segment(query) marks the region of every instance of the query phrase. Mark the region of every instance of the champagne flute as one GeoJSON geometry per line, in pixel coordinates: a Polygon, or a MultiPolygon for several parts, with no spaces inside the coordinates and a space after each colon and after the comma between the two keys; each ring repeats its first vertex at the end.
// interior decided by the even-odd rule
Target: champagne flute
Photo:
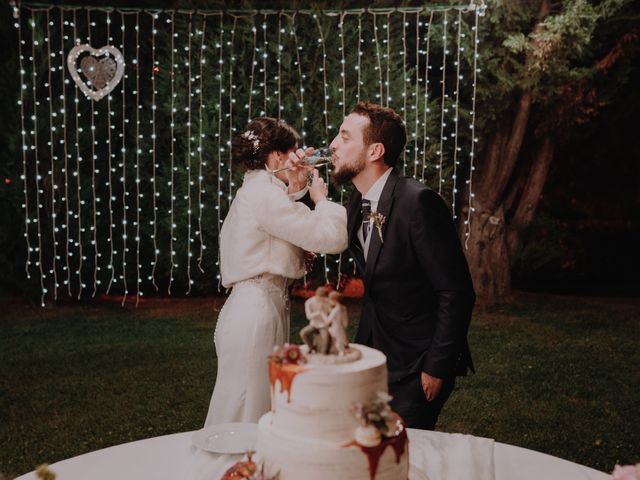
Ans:
{"type": "MultiPolygon", "coordinates": [[[[312,155],[304,157],[304,161],[308,166],[312,166],[315,168],[322,166],[326,166],[331,163],[332,159],[332,151],[331,147],[322,147],[316,149],[312,155]]],[[[290,169],[291,167],[285,167],[273,171],[270,173],[276,173],[290,169]]]]}

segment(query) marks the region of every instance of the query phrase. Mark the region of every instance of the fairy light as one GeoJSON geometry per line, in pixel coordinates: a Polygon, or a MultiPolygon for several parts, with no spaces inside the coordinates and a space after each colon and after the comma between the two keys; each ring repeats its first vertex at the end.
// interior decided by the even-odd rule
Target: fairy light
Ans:
{"type": "MultiPolygon", "coordinates": [[[[110,120],[113,114],[111,107],[111,94],[107,94],[107,138],[106,142],[108,159],[107,160],[108,173],[107,180],[109,192],[108,199],[109,220],[108,241],[110,251],[109,258],[109,263],[108,267],[110,272],[110,276],[106,291],[108,295],[115,280],[114,255],[114,246],[113,231],[114,227],[113,218],[113,202],[115,198],[113,195],[113,173],[115,173],[113,166],[113,160],[115,157],[111,143],[111,130],[115,127],[110,120]]],[[[107,35],[107,41],[108,45],[112,44],[113,40],[111,36],[111,19],[110,12],[106,11],[107,35]]]]}
{"type": "Polygon", "coordinates": [[[53,69],[51,59],[52,55],[51,48],[51,34],[50,27],[51,25],[50,10],[46,9],[46,29],[47,35],[43,42],[47,45],[47,79],[45,86],[48,90],[48,95],[47,100],[49,112],[49,139],[48,143],[50,158],[50,169],[48,173],[51,180],[51,225],[52,247],[53,254],[52,259],[52,266],[49,272],[53,277],[53,288],[54,300],[57,300],[57,290],[59,285],[57,275],[57,260],[59,259],[57,251],[58,247],[57,234],[58,229],[56,225],[56,194],[57,186],[55,180],[55,161],[57,157],[54,152],[54,133],[57,129],[54,125],[52,82],[52,71],[53,69]]]}
{"type": "MultiPolygon", "coordinates": [[[[82,275],[82,270],[84,255],[82,241],[82,233],[84,230],[82,227],[82,209],[83,201],[81,197],[81,171],[80,166],[83,161],[80,150],[80,133],[83,131],[79,124],[79,120],[81,116],[79,112],[79,102],[78,93],[79,87],[75,83],[74,88],[75,138],[76,168],[75,174],[77,182],[76,197],[76,204],[77,212],[73,215],[77,222],[77,228],[76,247],[78,251],[78,266],[76,271],[78,279],[78,294],[77,298],[80,300],[83,288],[82,275]]],[[[75,43],[79,43],[77,32],[77,17],[76,10],[73,10],[73,34],[75,43]]]]}
{"type": "Polygon", "coordinates": [[[253,89],[254,83],[255,67],[257,63],[256,60],[257,36],[257,29],[255,25],[252,28],[253,37],[252,35],[253,42],[252,47],[252,57],[251,66],[250,81],[248,103],[244,106],[248,113],[247,116],[247,122],[250,122],[252,118],[252,100],[254,92],[253,89]]]}
{"type": "Polygon", "coordinates": [[[386,38],[383,43],[386,43],[386,79],[385,83],[386,89],[386,106],[389,107],[389,102],[391,101],[390,92],[390,63],[391,59],[390,52],[390,18],[391,12],[387,13],[386,23],[384,27],[386,30],[386,38]]]}
{"type": "Polygon", "coordinates": [[[186,294],[190,294],[193,281],[191,277],[191,260],[192,256],[191,247],[193,240],[191,236],[192,228],[192,207],[191,188],[193,183],[191,173],[192,157],[194,153],[192,150],[192,143],[193,139],[191,135],[192,131],[191,126],[192,114],[191,116],[192,92],[192,85],[193,81],[192,74],[192,67],[191,40],[193,35],[192,28],[192,14],[189,14],[187,41],[187,45],[185,48],[187,52],[187,59],[186,63],[187,69],[187,106],[185,109],[187,112],[187,155],[186,159],[187,173],[187,194],[185,199],[187,200],[187,274],[188,284],[186,294]]]}
{"type": "Polygon", "coordinates": [[[175,39],[178,35],[175,29],[175,12],[171,11],[171,18],[166,20],[171,23],[170,60],[170,88],[171,92],[170,109],[170,135],[171,139],[170,156],[170,212],[170,264],[170,279],[168,287],[168,293],[171,294],[171,289],[174,279],[173,272],[176,265],[174,259],[175,253],[173,245],[175,224],[174,223],[174,202],[176,197],[174,193],[175,151],[175,99],[176,95],[175,90],[175,54],[177,51],[175,47],[175,39]]]}
{"type": "MultiPolygon", "coordinates": [[[[406,31],[406,27],[408,26],[408,22],[406,20],[406,12],[403,12],[402,29],[402,37],[403,49],[402,53],[403,61],[403,104],[402,111],[406,123],[407,109],[407,84],[409,80],[407,77],[407,71],[406,67],[407,61],[407,54],[406,31]]],[[[407,147],[403,151],[403,176],[406,176],[406,159],[407,147]]]]}
{"type": "Polygon", "coordinates": [[[478,140],[475,136],[475,111],[477,78],[478,68],[477,70],[478,48],[479,41],[478,36],[478,17],[484,14],[484,9],[475,9],[475,18],[473,30],[473,42],[474,46],[473,65],[472,98],[472,106],[470,114],[471,122],[470,128],[471,130],[471,138],[469,179],[467,181],[469,194],[468,197],[468,208],[467,217],[464,222],[465,226],[465,249],[468,249],[468,244],[470,236],[471,223],[472,213],[476,211],[473,202],[475,195],[472,190],[473,186],[472,180],[473,176],[473,171],[475,170],[474,163],[475,144],[478,140]]]}
{"type": "MultiPolygon", "coordinates": [[[[204,178],[202,174],[207,163],[203,147],[206,126],[204,117],[204,77],[206,59],[206,15],[220,15],[220,42],[213,56],[219,56],[219,88],[218,88],[218,202],[213,201],[217,212],[216,229],[219,235],[220,226],[234,193],[235,184],[233,183],[231,149],[229,148],[235,131],[233,116],[238,114],[235,93],[239,86],[234,81],[234,67],[237,55],[234,53],[235,28],[237,24],[237,18],[252,17],[252,33],[254,48],[250,54],[248,51],[241,53],[245,59],[252,59],[251,76],[242,79],[245,86],[251,83],[244,109],[250,112],[249,118],[263,108],[262,114],[269,114],[269,107],[273,111],[277,93],[277,112],[280,119],[288,91],[282,91],[282,62],[285,48],[289,49],[288,45],[295,44],[294,68],[297,69],[298,81],[292,78],[299,92],[295,92],[297,107],[300,109],[301,134],[303,139],[307,136],[306,127],[309,121],[306,115],[308,109],[304,102],[312,99],[305,93],[308,72],[304,71],[301,59],[308,46],[299,42],[296,29],[303,27],[296,22],[297,14],[313,16],[319,32],[318,46],[322,47],[322,66],[319,69],[322,72],[323,89],[319,93],[323,94],[324,135],[328,138],[331,128],[328,103],[331,99],[330,82],[337,83],[338,92],[335,100],[341,108],[344,117],[346,113],[347,77],[344,19],[348,14],[358,14],[357,55],[353,67],[357,76],[355,92],[356,101],[359,101],[363,91],[362,58],[366,49],[362,31],[362,15],[366,13],[372,14],[374,33],[372,39],[376,44],[376,58],[368,59],[378,68],[378,88],[374,88],[380,103],[387,106],[399,103],[407,123],[413,124],[409,129],[414,138],[414,177],[417,177],[419,164],[417,156],[422,152],[422,181],[425,179],[427,144],[431,141],[427,135],[427,119],[429,118],[429,101],[434,94],[430,91],[430,33],[434,13],[430,11],[429,22],[423,30],[426,14],[419,14],[429,8],[420,8],[418,12],[412,8],[404,10],[400,8],[393,11],[378,9],[374,10],[321,12],[330,16],[339,16],[338,39],[327,39],[319,16],[310,11],[247,11],[242,17],[225,12],[205,13],[201,11],[184,12],[190,15],[188,40],[184,44],[178,44],[178,28],[175,26],[175,12],[167,14],[171,25],[171,151],[169,160],[171,161],[171,180],[168,182],[172,199],[161,198],[156,183],[159,164],[156,150],[156,110],[162,106],[156,104],[157,89],[157,73],[160,70],[156,48],[157,13],[141,10],[137,12],[120,12],[122,21],[122,51],[125,47],[125,24],[126,14],[136,13],[136,59],[131,61],[139,67],[141,45],[139,12],[152,13],[151,25],[152,31],[149,40],[151,44],[151,92],[140,91],[141,80],[139,74],[147,75],[136,68],[130,72],[136,75],[135,81],[126,75],[121,88],[122,107],[121,154],[118,160],[117,147],[112,143],[113,132],[117,130],[111,103],[114,98],[107,94],[106,109],[95,103],[96,99],[90,99],[91,105],[86,107],[91,119],[83,119],[85,108],[80,109],[78,85],[74,86],[75,107],[75,152],[73,146],[73,132],[68,140],[66,131],[66,88],[71,78],[65,78],[64,67],[57,71],[58,66],[56,63],[57,48],[54,49],[49,42],[60,32],[60,54],[63,59],[67,37],[65,34],[65,25],[73,26],[74,43],[85,43],[78,40],[76,13],[79,9],[73,9],[73,23],[66,21],[64,9],[60,8],[59,20],[46,9],[47,27],[44,40],[32,30],[31,61],[34,70],[32,73],[33,125],[29,124],[25,105],[27,85],[24,83],[28,75],[25,71],[25,54],[23,52],[25,43],[19,19],[15,27],[18,29],[20,80],[22,81],[19,104],[21,109],[22,147],[23,147],[23,176],[24,187],[25,236],[28,250],[24,268],[28,278],[35,263],[40,270],[41,302],[44,305],[48,283],[56,287],[52,296],[55,299],[63,282],[71,294],[73,274],[76,273],[79,282],[79,299],[87,287],[83,282],[83,276],[89,276],[91,267],[82,249],[87,249],[87,242],[93,246],[93,295],[95,295],[100,284],[100,270],[107,267],[111,273],[107,288],[107,294],[121,277],[124,287],[123,305],[128,294],[126,262],[131,261],[134,252],[129,252],[130,241],[128,237],[133,206],[131,201],[135,191],[136,274],[137,274],[136,305],[142,295],[141,273],[144,272],[147,277],[146,267],[140,265],[142,242],[140,236],[143,230],[140,221],[153,215],[153,220],[148,222],[148,230],[154,229],[152,235],[154,254],[149,278],[158,291],[156,282],[157,268],[160,268],[157,235],[157,217],[170,205],[171,223],[170,224],[171,271],[170,271],[169,294],[171,294],[175,271],[178,268],[176,251],[176,235],[186,220],[187,225],[187,275],[190,284],[187,293],[191,292],[192,279],[191,258],[197,256],[197,265],[202,273],[205,262],[204,232],[202,222],[204,213],[203,198],[205,198],[204,178]],[[140,189],[141,171],[145,157],[140,148],[144,141],[143,130],[140,126],[141,113],[148,101],[151,107],[149,158],[152,161],[150,172],[153,193],[146,194],[153,195],[151,203],[144,201],[144,189],[140,189]],[[188,165],[187,166],[187,189],[176,188],[175,179],[181,182],[176,162],[177,145],[186,131],[188,165]],[[119,232],[114,222],[117,222],[120,213],[120,202],[116,200],[117,185],[115,189],[113,183],[119,176],[122,189],[122,272],[116,272],[114,261],[119,255],[115,240],[119,232]],[[402,102],[393,99],[391,62],[402,55],[402,102]],[[108,189],[108,234],[106,230],[102,233],[103,239],[98,243],[98,215],[107,215],[107,212],[101,211],[100,195],[103,187],[105,195],[108,189]],[[175,122],[179,118],[176,107],[179,107],[181,112],[185,106],[178,102],[178,92],[188,90],[187,127],[184,132],[176,127],[175,122]],[[48,122],[48,154],[50,157],[47,168],[38,162],[39,149],[47,147],[42,145],[43,138],[38,139],[38,129],[48,122]],[[413,44],[412,39],[407,39],[411,13],[416,13],[416,59],[407,59],[407,49],[409,40],[413,44]],[[399,49],[392,52],[391,35],[395,20],[402,16],[402,54],[399,49]],[[338,57],[341,64],[339,69],[328,71],[327,48],[339,41],[340,55],[338,57]],[[51,259],[45,259],[47,269],[43,263],[42,234],[47,236],[50,226],[53,243],[51,259]],[[48,89],[49,120],[37,113],[44,114],[43,107],[36,97],[42,83],[48,89]],[[126,150],[129,141],[129,149],[137,148],[135,158],[135,190],[126,184],[133,181],[134,167],[126,164],[126,150]],[[174,75],[178,71],[176,63],[188,66],[188,83],[182,91],[183,83],[180,81],[177,84],[174,75]],[[266,67],[274,61],[268,57],[273,54],[277,64],[277,78],[267,78],[266,67]],[[133,106],[125,107],[125,99],[135,95],[136,129],[131,129],[133,106]],[[225,32],[224,14],[232,15],[234,27],[231,32],[231,42],[225,32]],[[51,224],[45,225],[45,231],[41,231],[40,210],[51,216],[51,224]],[[187,202],[184,216],[176,216],[176,207],[182,210],[185,207],[177,201],[178,190],[182,200],[182,194],[187,202]],[[100,115],[106,114],[106,132],[96,131],[100,115]],[[201,32],[193,24],[192,14],[203,15],[201,32]],[[195,144],[196,133],[193,122],[197,119],[192,115],[198,105],[198,144],[195,144]],[[185,45],[188,54],[188,63],[178,56],[177,44],[181,53],[185,45]],[[36,63],[43,63],[48,70],[48,75],[45,77],[44,72],[36,72],[36,63]],[[36,49],[43,56],[47,54],[47,62],[35,62],[36,49]],[[91,180],[88,178],[88,165],[85,165],[88,153],[91,152],[91,180]],[[275,41],[275,32],[269,32],[277,23],[277,47],[268,43],[275,41]],[[193,58],[194,45],[201,45],[200,55],[193,58]],[[136,135],[135,145],[132,139],[126,140],[126,131],[136,135]],[[62,81],[60,96],[52,84],[62,81]],[[32,157],[30,152],[34,150],[35,169],[28,165],[32,157]],[[33,185],[27,175],[35,176],[35,196],[32,193],[33,185]],[[228,88],[228,108],[221,108],[228,88]],[[277,22],[272,18],[272,25],[269,26],[269,15],[279,14],[277,22]],[[195,253],[195,242],[200,241],[200,254],[195,253]],[[197,227],[193,209],[198,202],[197,227]],[[290,44],[284,44],[287,32],[292,41],[290,44]],[[414,102],[411,102],[409,92],[415,89],[414,102]],[[289,20],[288,28],[282,20],[284,14],[289,20]],[[408,74],[409,68],[416,68],[415,75],[408,74]],[[200,61],[198,71],[191,62],[200,61]],[[126,88],[126,78],[131,82],[128,92],[126,88]],[[222,123],[228,120],[228,133],[222,123]],[[386,16],[381,25],[377,17],[386,16]],[[48,178],[44,181],[42,176],[46,170],[48,178]],[[98,140],[104,151],[96,147],[98,140]],[[415,110],[413,118],[409,115],[410,110],[415,110]],[[259,39],[257,29],[263,28],[259,39]],[[229,64],[229,74],[223,71],[229,64]],[[91,137],[85,131],[91,127],[91,137]],[[423,112],[418,111],[424,101],[423,112]],[[194,162],[198,162],[197,176],[194,162]],[[76,189],[76,202],[72,198],[76,189]],[[63,248],[63,235],[67,237],[63,248]],[[146,209],[152,206],[153,214],[146,209]],[[85,139],[82,149],[80,139],[85,139]],[[51,186],[51,193],[44,188],[51,186]],[[85,204],[92,201],[92,208],[85,204]],[[418,149],[418,140],[420,139],[421,149],[418,149]],[[38,235],[36,246],[34,234],[38,235]],[[55,29],[60,21],[60,30],[55,29]],[[55,184],[63,180],[64,185],[55,184]],[[198,188],[197,196],[193,188],[198,188]],[[31,132],[33,139],[27,137],[31,132]],[[262,103],[258,97],[262,94],[262,103]],[[73,166],[73,157],[77,160],[73,166]],[[91,237],[87,237],[91,229],[91,237]],[[43,206],[46,197],[46,207],[43,206]],[[116,173],[119,169],[121,176],[116,173]],[[88,143],[92,142],[90,149],[88,143]]],[[[461,150],[458,138],[460,107],[460,86],[464,80],[460,74],[462,66],[460,62],[463,36],[461,26],[462,10],[458,9],[458,51],[449,53],[447,43],[452,43],[447,37],[455,35],[453,32],[443,34],[440,158],[439,166],[439,191],[449,184],[444,179],[444,148],[449,152],[453,146],[453,173],[451,178],[453,183],[452,207],[455,215],[457,196],[460,183],[458,177],[460,170],[461,150]],[[447,94],[447,81],[449,90],[453,90],[452,65],[447,80],[446,63],[454,61],[446,58],[456,53],[455,73],[456,74],[455,94],[447,94]],[[455,125],[448,127],[444,121],[450,116],[455,125]]],[[[465,249],[470,235],[471,216],[474,211],[474,196],[471,188],[472,173],[474,169],[474,144],[479,140],[475,137],[475,82],[477,77],[478,18],[481,9],[476,9],[476,28],[473,36],[476,43],[474,46],[473,110],[470,113],[470,127],[472,131],[471,170],[467,183],[469,184],[469,210],[465,219],[466,240],[465,249]]],[[[94,16],[94,8],[87,9],[87,41],[90,43],[95,23],[91,21],[94,16]]],[[[108,43],[112,43],[110,21],[114,15],[105,10],[108,43]]],[[[403,173],[411,174],[406,162],[410,158],[410,149],[406,149],[403,155],[403,173]]],[[[45,14],[41,16],[31,8],[31,23],[34,30],[36,20],[44,21],[45,14]]],[[[340,283],[342,274],[342,256],[336,257],[338,271],[336,289],[340,283]]],[[[325,265],[325,280],[328,280],[327,256],[323,255],[325,265]]],[[[251,45],[251,37],[246,37],[242,41],[251,45]]],[[[340,200],[344,200],[344,189],[340,189],[340,200]]],[[[445,9],[435,9],[436,11],[443,11],[445,22],[447,17],[445,9]]],[[[19,8],[14,8],[14,12],[19,12],[19,8]]],[[[71,28],[69,29],[69,37],[71,36],[71,28]]],[[[129,47],[132,48],[132,38],[129,47]]],[[[219,251],[217,265],[219,266],[219,251]]],[[[146,117],[143,118],[146,126],[146,117]]]]}
{"type": "MultiPolygon", "coordinates": [[[[92,171],[91,178],[92,205],[92,215],[93,223],[90,229],[93,233],[93,238],[91,242],[94,249],[94,263],[93,288],[92,297],[95,297],[97,290],[97,285],[99,282],[97,278],[97,272],[99,269],[99,264],[98,259],[99,255],[97,241],[97,215],[99,215],[97,208],[97,204],[100,200],[96,194],[96,186],[95,175],[100,172],[96,168],[96,164],[97,156],[95,147],[97,143],[95,135],[95,117],[97,113],[95,106],[95,101],[91,97],[91,121],[90,123],[91,137],[92,171]]],[[[91,46],[91,30],[92,24],[90,15],[91,11],[87,9],[87,41],[91,46]]]]}
{"type": "Polygon", "coordinates": [[[418,141],[419,119],[418,106],[419,108],[419,90],[420,86],[419,71],[419,56],[420,50],[419,46],[420,42],[420,32],[419,28],[421,23],[420,20],[420,11],[416,11],[416,40],[415,63],[416,66],[415,71],[415,91],[413,95],[415,98],[415,105],[413,106],[415,121],[415,128],[412,134],[414,141],[414,158],[413,165],[414,163],[413,178],[417,178],[418,154],[418,141]]]}
{"type": "MultiPolygon", "coordinates": [[[[126,255],[128,251],[127,244],[127,212],[128,208],[126,198],[128,194],[126,186],[126,123],[128,123],[126,116],[125,102],[126,94],[126,80],[129,76],[125,74],[122,79],[122,87],[121,91],[122,99],[122,123],[120,135],[121,137],[121,162],[119,166],[121,170],[122,196],[122,266],[123,293],[122,304],[124,306],[128,293],[128,285],[126,273],[126,255]]],[[[121,50],[123,59],[126,59],[126,18],[124,12],[121,11],[121,50]]]]}
{"type": "Polygon", "coordinates": [[[31,221],[29,215],[29,204],[27,174],[27,150],[30,148],[27,146],[25,120],[24,96],[27,86],[25,79],[24,55],[22,48],[24,41],[22,38],[22,27],[19,8],[13,3],[13,15],[16,20],[15,25],[18,35],[18,52],[20,75],[20,96],[19,100],[21,123],[21,133],[22,149],[23,171],[21,177],[23,182],[24,194],[24,202],[22,206],[24,211],[25,219],[25,231],[24,236],[26,240],[27,252],[27,257],[25,263],[25,271],[27,279],[31,278],[29,270],[31,263],[31,253],[32,249],[29,236],[29,228],[31,221]]]}
{"type": "Polygon", "coordinates": [[[159,251],[157,243],[157,199],[159,196],[156,185],[156,169],[158,168],[156,156],[156,111],[157,107],[156,102],[156,97],[157,93],[156,86],[156,75],[159,71],[159,62],[156,57],[156,37],[157,31],[156,27],[157,13],[151,13],[151,27],[152,31],[151,42],[151,55],[152,71],[151,75],[152,97],[151,118],[150,122],[152,131],[151,138],[151,149],[149,153],[152,155],[152,201],[153,217],[152,224],[153,228],[152,237],[154,252],[154,257],[151,263],[152,267],[152,271],[149,279],[157,292],[159,290],[155,276],[158,260],[159,251]]]}
{"type": "Polygon", "coordinates": [[[373,13],[373,24],[374,40],[376,51],[376,65],[375,69],[378,73],[379,93],[375,95],[379,100],[381,104],[384,104],[383,99],[383,88],[382,71],[379,46],[378,37],[377,17],[376,13],[373,13]]]}
{"type": "Polygon", "coordinates": [[[304,89],[303,80],[307,77],[302,72],[300,52],[303,48],[298,44],[298,40],[295,28],[295,23],[296,13],[295,11],[292,17],[292,21],[290,33],[293,37],[296,54],[295,66],[297,66],[299,81],[299,85],[300,101],[298,105],[300,109],[301,121],[301,132],[303,143],[306,137],[305,124],[306,120],[304,104],[304,89]]]}
{"type": "Polygon", "coordinates": [[[279,121],[281,118],[281,112],[284,107],[281,104],[281,56],[283,48],[281,38],[282,33],[285,33],[281,23],[282,14],[281,11],[278,15],[277,49],[277,106],[278,104],[277,112],[277,116],[279,121]]]}
{"type": "MultiPolygon", "coordinates": [[[[328,104],[329,96],[327,90],[328,81],[327,83],[326,62],[326,52],[324,36],[318,16],[314,13],[313,17],[317,26],[319,34],[318,42],[321,46],[322,52],[322,62],[323,88],[324,110],[323,112],[325,128],[325,142],[328,142],[329,138],[329,133],[330,127],[328,117],[328,104]]],[[[327,254],[322,254],[325,278],[325,283],[329,284],[327,261],[327,254]]],[[[329,169],[325,169],[326,173],[326,182],[329,183],[329,169]]]]}
{"type": "Polygon", "coordinates": [[[67,286],[68,295],[71,296],[71,277],[70,256],[71,258],[70,245],[71,241],[70,236],[70,208],[69,195],[68,160],[70,157],[67,144],[67,137],[66,92],[66,85],[69,81],[65,78],[64,59],[64,41],[68,38],[64,31],[64,26],[68,24],[64,19],[64,9],[60,8],[60,48],[59,53],[61,60],[60,72],[61,76],[61,91],[60,98],[62,105],[59,113],[63,116],[61,124],[62,130],[62,138],[60,142],[63,146],[64,168],[64,190],[65,222],[64,226],[65,234],[65,265],[63,269],[66,273],[66,278],[63,283],[67,286]]]}
{"type": "Polygon", "coordinates": [[[433,21],[434,12],[431,10],[427,26],[426,41],[426,52],[424,76],[425,78],[424,99],[423,120],[423,142],[422,153],[423,157],[422,166],[422,173],[421,180],[424,184],[426,163],[427,143],[430,139],[427,130],[427,117],[430,112],[429,103],[429,86],[430,88],[429,71],[431,69],[430,62],[430,50],[431,28],[433,21]]]}
{"type": "Polygon", "coordinates": [[[444,181],[443,172],[444,147],[445,137],[444,130],[446,126],[445,117],[447,110],[445,101],[447,96],[446,91],[446,65],[448,49],[447,48],[447,27],[448,23],[447,18],[447,11],[445,10],[443,14],[443,34],[442,38],[443,42],[443,49],[441,71],[442,71],[441,90],[441,108],[440,131],[440,147],[438,152],[436,152],[439,156],[439,164],[438,168],[439,174],[438,189],[438,193],[441,194],[444,181]]]}
{"type": "Polygon", "coordinates": [[[45,305],[44,299],[47,292],[45,285],[46,276],[42,264],[42,236],[40,224],[40,210],[42,206],[40,202],[40,193],[41,195],[40,182],[42,179],[39,172],[38,151],[38,135],[37,106],[39,103],[36,96],[36,89],[37,79],[35,53],[35,46],[39,44],[35,37],[35,30],[36,26],[35,17],[35,13],[32,9],[31,14],[32,40],[32,53],[31,57],[32,63],[32,83],[33,105],[33,117],[32,117],[34,128],[33,132],[34,143],[33,147],[35,162],[36,207],[36,217],[38,245],[36,248],[38,253],[38,258],[37,265],[40,271],[41,297],[41,306],[44,307],[45,305]]]}
{"type": "MultiPolygon", "coordinates": [[[[233,93],[235,86],[233,83],[233,65],[235,61],[235,57],[233,54],[233,50],[236,28],[236,23],[234,18],[234,25],[231,34],[230,48],[231,56],[229,67],[230,71],[229,82],[230,80],[229,93],[229,104],[230,106],[228,115],[229,119],[229,129],[227,147],[228,145],[228,157],[229,161],[228,166],[228,205],[230,205],[233,194],[233,190],[234,184],[232,178],[233,156],[232,157],[231,140],[234,134],[233,119],[233,104],[235,101],[233,97],[233,93]]],[[[256,33],[254,30],[254,44],[255,46],[256,33]]],[[[254,49],[254,61],[255,59],[255,47],[254,49]]],[[[252,84],[253,82],[253,72],[252,74],[252,84]]],[[[223,222],[220,220],[219,225],[223,222]]],[[[252,94],[250,91],[250,99],[252,94]]]]}
{"type": "Polygon", "coordinates": [[[341,96],[341,100],[339,104],[342,108],[342,117],[344,118],[346,115],[346,62],[345,53],[344,30],[344,24],[345,14],[343,11],[340,15],[339,26],[340,51],[341,55],[341,70],[340,68],[341,86],[340,90],[341,96]]]}
{"type": "MultiPolygon", "coordinates": [[[[219,74],[218,103],[217,107],[218,111],[218,129],[217,136],[218,140],[217,185],[217,202],[216,206],[217,218],[216,226],[217,232],[217,238],[220,238],[220,232],[222,221],[222,193],[221,189],[222,169],[223,156],[222,155],[222,109],[223,79],[224,27],[223,16],[220,15],[219,27],[220,33],[218,45],[219,51],[219,58],[218,62],[219,74]]],[[[233,74],[233,38],[238,18],[234,16],[233,24],[231,32],[231,43],[229,59],[229,113],[232,114],[233,108],[232,98],[233,74]]],[[[220,263],[220,247],[217,252],[216,266],[218,270],[217,278],[218,282],[218,292],[221,288],[220,263]]],[[[231,133],[231,120],[229,130],[231,133]]]]}
{"type": "Polygon", "coordinates": [[[457,178],[457,167],[459,163],[458,156],[458,151],[461,149],[458,145],[459,109],[459,92],[461,76],[460,73],[460,60],[462,48],[461,44],[462,30],[462,11],[459,9],[457,23],[458,28],[457,35],[457,51],[455,64],[456,68],[456,74],[454,114],[454,130],[453,137],[454,141],[453,156],[453,171],[452,178],[453,182],[452,193],[452,212],[454,220],[457,219],[456,210],[457,178]]]}
{"type": "Polygon", "coordinates": [[[357,66],[356,64],[357,76],[356,103],[360,103],[361,86],[363,83],[361,80],[361,58],[363,53],[362,50],[362,45],[363,41],[362,36],[362,15],[360,12],[358,15],[358,31],[357,54],[357,66]]]}
{"type": "Polygon", "coordinates": [[[202,24],[200,50],[199,73],[199,87],[197,92],[199,96],[199,125],[198,148],[199,164],[198,177],[198,232],[200,244],[200,248],[197,263],[200,272],[205,273],[202,267],[203,253],[206,248],[203,237],[202,218],[203,211],[205,206],[202,199],[203,191],[203,166],[206,166],[206,162],[203,162],[203,149],[202,142],[204,137],[203,128],[204,105],[203,100],[203,67],[206,62],[205,53],[206,22],[207,18],[203,16],[202,24]]]}
{"type": "Polygon", "coordinates": [[[262,58],[263,62],[262,66],[263,80],[262,84],[263,88],[263,103],[264,105],[262,115],[267,115],[268,107],[267,107],[269,99],[268,95],[267,86],[267,64],[268,52],[267,29],[267,13],[264,13],[264,20],[262,25],[263,41],[263,45],[262,58]]]}
{"type": "MultiPolygon", "coordinates": [[[[339,36],[340,42],[341,64],[341,70],[340,74],[341,78],[341,86],[340,91],[342,95],[340,105],[342,108],[342,118],[346,117],[346,74],[345,70],[346,66],[345,53],[344,30],[344,25],[345,13],[341,11],[339,22],[339,36]]],[[[338,257],[337,264],[337,278],[335,286],[336,290],[339,290],[341,279],[343,253],[341,252],[338,257]]],[[[340,203],[343,204],[344,200],[344,186],[340,186],[340,203]]]]}
{"type": "MultiPolygon", "coordinates": [[[[325,141],[328,141],[330,128],[328,117],[328,104],[329,96],[327,90],[328,83],[327,78],[326,60],[327,60],[326,54],[325,41],[320,22],[318,16],[314,14],[313,17],[317,26],[319,34],[318,43],[320,44],[322,52],[322,66],[320,70],[323,76],[323,94],[324,108],[323,113],[325,132],[325,141]]],[[[328,168],[327,170],[327,180],[328,178],[328,168]]]]}
{"type": "MultiPolygon", "coordinates": [[[[135,224],[136,230],[136,307],[139,305],[139,298],[142,294],[140,289],[141,285],[140,243],[140,218],[141,214],[140,199],[144,196],[140,192],[140,155],[142,152],[140,146],[140,111],[142,107],[140,100],[140,76],[137,72],[135,76],[136,80],[136,89],[134,93],[136,98],[135,115],[136,122],[135,131],[136,144],[135,157],[135,169],[136,175],[135,179],[136,197],[136,220],[135,224]]],[[[136,10],[135,15],[136,22],[135,27],[135,37],[136,49],[135,58],[133,62],[138,70],[140,69],[140,46],[139,39],[140,13],[136,10]]]]}

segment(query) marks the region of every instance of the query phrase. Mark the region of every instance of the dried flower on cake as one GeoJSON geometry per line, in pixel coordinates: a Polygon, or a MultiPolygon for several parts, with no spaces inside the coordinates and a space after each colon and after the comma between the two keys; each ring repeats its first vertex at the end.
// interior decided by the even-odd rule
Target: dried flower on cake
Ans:
{"type": "Polygon", "coordinates": [[[361,423],[356,432],[356,442],[361,445],[366,446],[374,446],[380,443],[383,438],[388,438],[397,436],[404,430],[404,426],[399,416],[391,410],[389,403],[392,398],[388,393],[380,391],[372,401],[366,404],[356,403],[352,406],[352,413],[361,423]]]}
{"type": "Polygon", "coordinates": [[[275,363],[282,364],[290,364],[297,365],[301,364],[306,363],[306,358],[298,345],[285,343],[283,346],[274,348],[274,354],[270,357],[275,363]]]}

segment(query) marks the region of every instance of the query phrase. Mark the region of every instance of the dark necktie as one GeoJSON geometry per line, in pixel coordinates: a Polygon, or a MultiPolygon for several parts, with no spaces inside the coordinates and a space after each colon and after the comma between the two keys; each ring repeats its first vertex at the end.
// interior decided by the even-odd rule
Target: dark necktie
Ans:
{"type": "Polygon", "coordinates": [[[363,198],[362,203],[362,207],[363,229],[363,238],[364,242],[366,242],[370,229],[370,224],[371,204],[369,200],[363,198]]]}

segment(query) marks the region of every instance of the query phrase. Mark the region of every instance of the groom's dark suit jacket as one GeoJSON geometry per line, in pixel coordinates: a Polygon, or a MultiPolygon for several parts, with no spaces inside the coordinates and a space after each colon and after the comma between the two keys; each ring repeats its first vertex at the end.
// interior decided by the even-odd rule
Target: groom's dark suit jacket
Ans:
{"type": "Polygon", "coordinates": [[[347,207],[350,251],[364,280],[365,291],[362,314],[355,341],[382,350],[388,358],[389,383],[399,381],[413,373],[423,371],[435,377],[444,378],[466,374],[467,368],[474,370],[467,341],[467,333],[475,297],[467,264],[449,210],[439,195],[418,181],[399,176],[395,170],[388,177],[376,210],[386,218],[382,227],[382,243],[377,228],[372,224],[370,245],[366,264],[357,233],[362,223],[361,194],[355,189],[347,207]]]}

